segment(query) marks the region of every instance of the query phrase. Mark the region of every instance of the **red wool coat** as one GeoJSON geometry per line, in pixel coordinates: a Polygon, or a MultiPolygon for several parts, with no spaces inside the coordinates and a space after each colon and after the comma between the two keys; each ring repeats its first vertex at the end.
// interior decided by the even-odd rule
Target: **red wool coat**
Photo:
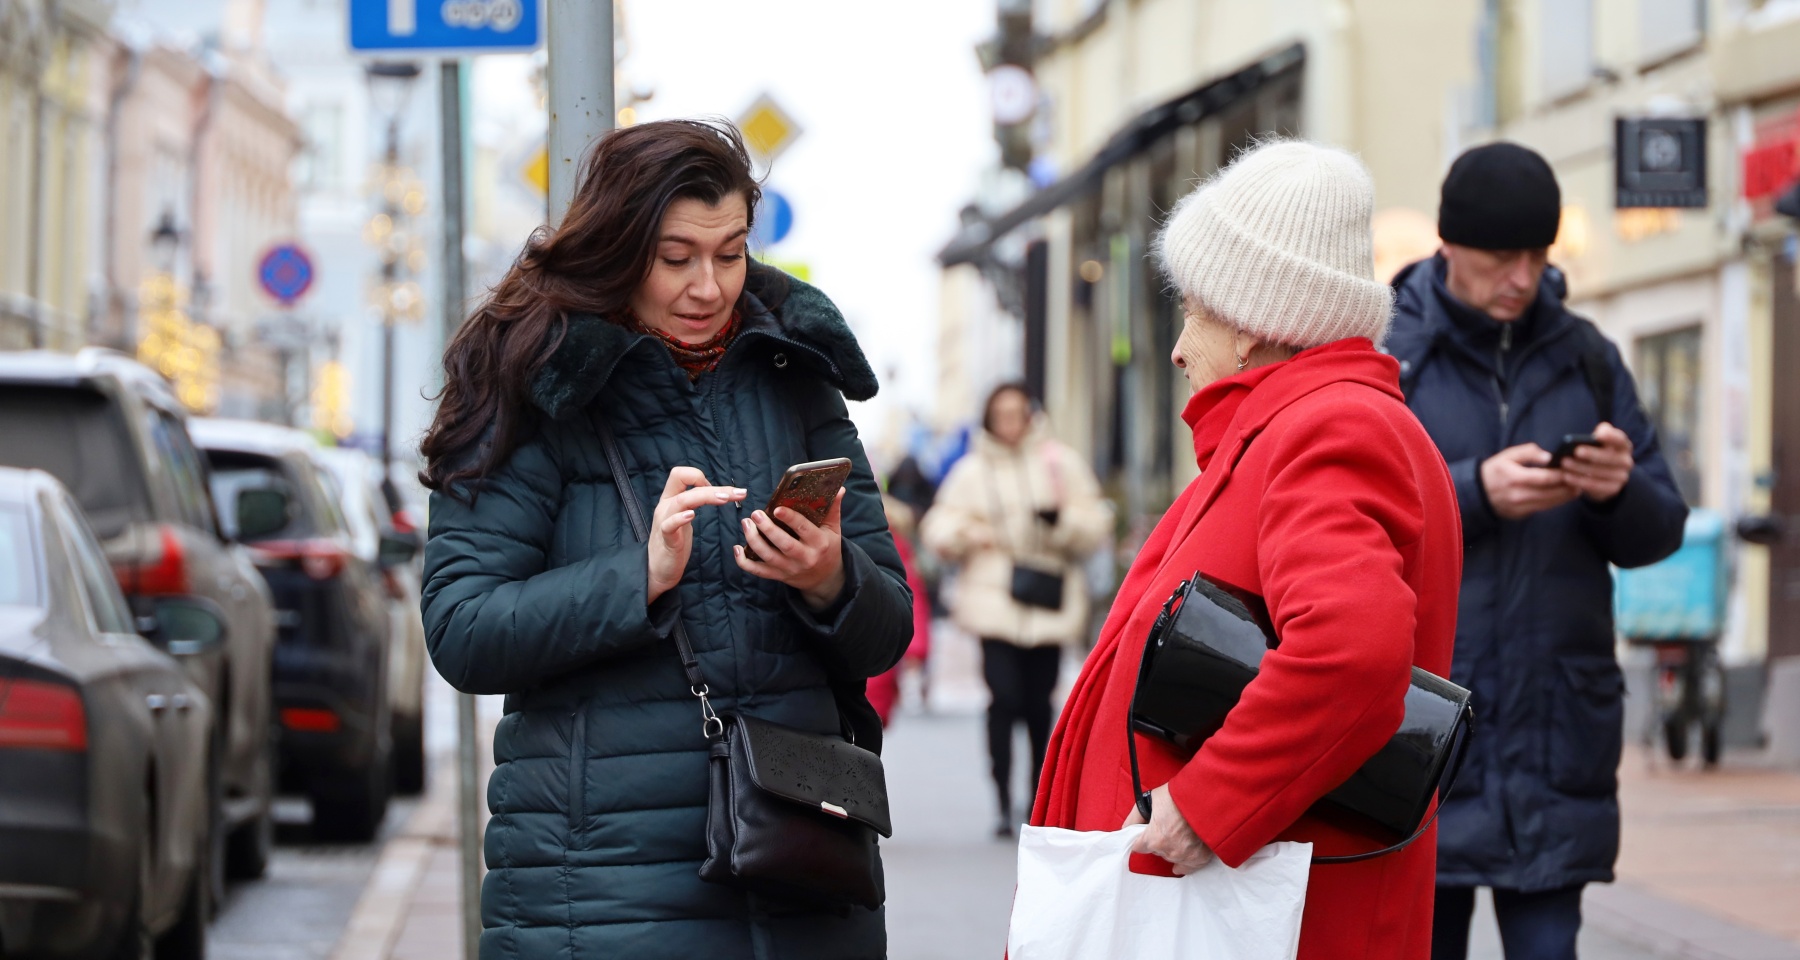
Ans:
{"type": "MultiPolygon", "coordinates": [[[[1149,737],[1138,737],[1146,789],[1166,783],[1186,820],[1223,862],[1234,867],[1273,840],[1311,841],[1318,856],[1370,850],[1380,845],[1306,812],[1378,750],[1398,728],[1412,665],[1447,676],[1453,647],[1462,551],[1459,512],[1449,474],[1434,444],[1402,401],[1396,363],[1359,338],[1306,350],[1293,358],[1216,383],[1196,394],[1185,411],[1203,473],[1170,508],[1137,556],[1053,735],[1031,822],[1081,830],[1117,830],[1134,805],[1126,747],[1127,711],[1145,640],[1161,605],[1181,581],[1196,571],[1265,597],[1280,641],[1223,726],[1191,759],[1149,737]]],[[[1359,864],[1318,866],[1311,870],[1299,957],[1422,960],[1428,956],[1434,885],[1435,834],[1398,853],[1359,864]]],[[[1144,857],[1143,872],[1168,865],[1144,857]]]]}

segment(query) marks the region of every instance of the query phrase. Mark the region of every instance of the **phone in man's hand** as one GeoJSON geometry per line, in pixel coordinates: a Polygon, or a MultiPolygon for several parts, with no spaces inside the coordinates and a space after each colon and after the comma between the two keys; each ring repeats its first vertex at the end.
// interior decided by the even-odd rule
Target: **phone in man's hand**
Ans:
{"type": "Polygon", "coordinates": [[[1591,432],[1586,434],[1567,434],[1552,453],[1547,468],[1552,469],[1560,468],[1564,460],[1572,457],[1577,449],[1582,446],[1598,447],[1602,445],[1591,432]]]}
{"type": "MultiPolygon", "coordinates": [[[[776,519],[776,507],[787,507],[817,525],[823,524],[839,491],[847,480],[852,470],[852,461],[842,457],[798,464],[788,468],[769,499],[765,512],[783,531],[793,535],[794,531],[786,524],[776,519]]],[[[750,560],[760,562],[761,558],[746,546],[746,554],[750,560]]]]}

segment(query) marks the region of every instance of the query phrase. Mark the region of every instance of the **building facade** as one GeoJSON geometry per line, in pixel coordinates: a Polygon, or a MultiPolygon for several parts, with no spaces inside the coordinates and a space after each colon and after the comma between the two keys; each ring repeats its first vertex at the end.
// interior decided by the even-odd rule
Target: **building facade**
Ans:
{"type": "MultiPolygon", "coordinates": [[[[1186,396],[1168,363],[1180,312],[1145,253],[1172,203],[1258,136],[1290,133],[1343,146],[1361,155],[1376,180],[1376,263],[1383,276],[1434,250],[1437,189],[1449,161],[1466,147],[1497,138],[1538,149],[1554,166],[1565,196],[1564,227],[1551,259],[1568,274],[1572,304],[1621,345],[1689,502],[1727,515],[1800,515],[1800,380],[1784,375],[1782,359],[1800,352],[1800,297],[1795,296],[1795,221],[1773,208],[1800,176],[1800,0],[1325,0],[1246,5],[1219,0],[1043,0],[1031,5],[1038,99],[1029,197],[1016,203],[981,203],[944,252],[947,335],[967,342],[972,323],[1016,329],[1017,356],[944,368],[946,396],[977,397],[1000,372],[1021,374],[1039,395],[1060,433],[1089,455],[1129,521],[1126,544],[1144,533],[1193,473],[1186,430],[1176,416],[1186,396]],[[1704,195],[1691,207],[1635,207],[1619,195],[1619,120],[1705,121],[1693,156],[1704,162],[1704,195]],[[968,308],[970,284],[983,288],[986,311],[968,308]]],[[[1734,585],[1724,654],[1733,663],[1800,657],[1800,531],[1776,548],[1731,546],[1734,585]]]]}
{"type": "Polygon", "coordinates": [[[100,267],[97,248],[102,211],[99,201],[104,159],[102,147],[105,101],[106,28],[113,6],[105,0],[11,0],[0,5],[0,208],[7,212],[0,225],[0,349],[32,348],[74,349],[83,343],[94,314],[100,267]]]}
{"type": "Polygon", "coordinates": [[[205,32],[171,28],[158,11],[132,4],[115,20],[108,60],[108,165],[104,197],[105,301],[91,339],[139,355],[179,380],[196,379],[200,384],[183,394],[197,409],[226,416],[288,421],[293,404],[293,380],[282,344],[267,334],[282,308],[260,288],[259,260],[270,247],[293,238],[297,220],[292,168],[302,145],[301,131],[286,109],[284,85],[271,68],[254,7],[241,9],[236,30],[205,32]],[[179,363],[164,359],[164,349],[188,354],[179,363]]]}

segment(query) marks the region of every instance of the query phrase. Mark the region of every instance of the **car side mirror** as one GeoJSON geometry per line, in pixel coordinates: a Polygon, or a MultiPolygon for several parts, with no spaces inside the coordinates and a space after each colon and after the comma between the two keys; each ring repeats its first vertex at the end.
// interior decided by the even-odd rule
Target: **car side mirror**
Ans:
{"type": "Polygon", "coordinates": [[[1736,532],[1739,538],[1748,543],[1761,546],[1776,546],[1785,538],[1785,522],[1780,516],[1763,514],[1740,517],[1736,524],[1736,532]]]}
{"type": "Polygon", "coordinates": [[[158,598],[152,615],[138,618],[139,632],[173,655],[190,655],[208,652],[223,646],[227,630],[223,612],[216,603],[202,597],[184,596],[158,598]]]}
{"type": "Polygon", "coordinates": [[[287,492],[274,488],[249,488],[237,492],[236,500],[237,539],[247,541],[265,538],[278,532],[287,526],[290,518],[290,501],[287,492]]]}
{"type": "Polygon", "coordinates": [[[383,567],[394,567],[401,566],[411,561],[419,552],[421,548],[420,539],[417,534],[387,533],[380,537],[378,551],[378,562],[383,567]]]}

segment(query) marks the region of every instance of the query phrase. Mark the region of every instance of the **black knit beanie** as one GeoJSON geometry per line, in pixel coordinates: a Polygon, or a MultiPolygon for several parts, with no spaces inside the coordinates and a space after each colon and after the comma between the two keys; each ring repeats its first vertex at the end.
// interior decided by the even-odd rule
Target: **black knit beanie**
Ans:
{"type": "Polygon", "coordinates": [[[1469,149],[1456,159],[1443,183],[1439,213],[1439,236],[1448,243],[1489,250],[1510,250],[1548,247],[1556,241],[1560,218],[1560,191],[1552,169],[1542,156],[1523,146],[1508,142],[1497,142],[1469,149]]]}

